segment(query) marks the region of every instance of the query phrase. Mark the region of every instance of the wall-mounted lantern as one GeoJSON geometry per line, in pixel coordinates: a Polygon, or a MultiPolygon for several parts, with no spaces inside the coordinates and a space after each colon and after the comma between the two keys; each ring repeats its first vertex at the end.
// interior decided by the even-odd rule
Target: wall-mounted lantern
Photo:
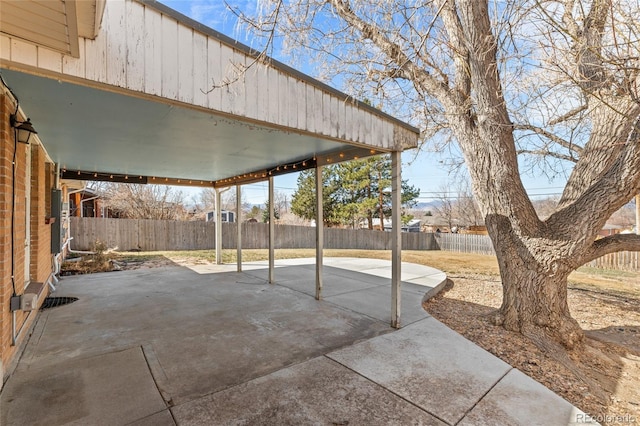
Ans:
{"type": "Polygon", "coordinates": [[[27,144],[32,134],[37,134],[37,131],[33,127],[31,122],[29,118],[25,121],[18,121],[16,115],[12,114],[10,117],[10,124],[12,128],[16,129],[18,143],[19,142],[27,144]]]}

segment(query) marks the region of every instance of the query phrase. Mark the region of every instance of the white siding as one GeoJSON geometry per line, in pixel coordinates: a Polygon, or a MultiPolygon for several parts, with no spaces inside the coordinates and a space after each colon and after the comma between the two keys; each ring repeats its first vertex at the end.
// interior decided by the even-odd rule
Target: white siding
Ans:
{"type": "Polygon", "coordinates": [[[182,25],[178,25],[178,61],[177,65],[178,69],[178,100],[189,104],[193,104],[194,94],[194,74],[193,60],[194,56],[193,47],[193,30],[182,25]]]}
{"type": "Polygon", "coordinates": [[[107,37],[105,58],[106,62],[106,70],[107,83],[119,87],[126,87],[127,81],[127,68],[126,64],[127,58],[127,38],[125,8],[125,2],[115,1],[117,2],[110,2],[105,11],[105,19],[104,23],[105,27],[104,33],[107,37]]]}
{"type": "Polygon", "coordinates": [[[0,34],[0,58],[7,61],[11,59],[11,39],[7,36],[3,34],[0,34]]]}
{"type": "Polygon", "coordinates": [[[316,106],[315,89],[313,86],[304,84],[303,82],[298,83],[303,87],[303,94],[300,98],[300,100],[303,100],[306,105],[306,124],[305,128],[311,132],[316,132],[315,121],[316,110],[316,106]]]}
{"type": "Polygon", "coordinates": [[[208,107],[215,110],[222,110],[222,89],[213,89],[214,86],[222,84],[223,75],[221,65],[221,45],[219,41],[209,38],[207,41],[207,87],[210,91],[207,95],[208,107]]]}
{"type": "MultiPolygon", "coordinates": [[[[178,61],[178,23],[172,18],[163,14],[161,28],[162,28],[161,47],[161,53],[162,57],[161,62],[162,66],[161,70],[162,88],[161,92],[162,96],[171,99],[178,99],[178,71],[177,67],[178,61]]],[[[107,8],[110,7],[108,3],[107,8]]]]}
{"type": "Polygon", "coordinates": [[[15,57],[15,61],[28,65],[33,66],[37,66],[37,48],[35,45],[16,39],[12,39],[11,46],[11,57],[13,61],[15,57]]]}
{"type": "Polygon", "coordinates": [[[319,134],[352,142],[362,143],[385,149],[403,148],[416,143],[414,133],[392,120],[345,99],[345,96],[305,80],[299,74],[283,68],[254,63],[254,58],[210,34],[198,31],[168,15],[134,0],[107,2],[101,30],[94,40],[80,38],[80,58],[75,58],[0,34],[0,57],[17,69],[21,65],[39,68],[62,80],[65,75],[112,85],[127,91],[140,92],[248,118],[292,129],[319,134]],[[243,74],[243,69],[248,65],[252,66],[243,74]]]}
{"type": "Polygon", "coordinates": [[[127,88],[141,92],[145,90],[145,32],[147,31],[140,31],[133,23],[137,22],[144,23],[145,19],[144,12],[144,8],[137,7],[135,4],[128,2],[125,9],[127,23],[126,30],[126,72],[127,88]]]}
{"type": "MultiPolygon", "coordinates": [[[[107,37],[105,29],[93,40],[85,39],[85,54],[86,58],[85,75],[84,77],[88,80],[100,82],[106,82],[106,69],[107,65],[106,50],[106,41],[107,37]]],[[[106,24],[103,20],[103,25],[106,26],[106,24]]]]}
{"type": "Polygon", "coordinates": [[[193,88],[194,92],[193,101],[197,106],[208,107],[206,91],[210,89],[210,87],[207,81],[207,63],[208,59],[206,54],[207,50],[207,38],[201,33],[194,32],[193,37],[193,88]]]}
{"type": "Polygon", "coordinates": [[[279,77],[277,70],[268,66],[267,71],[268,75],[267,80],[272,82],[268,89],[269,89],[266,106],[267,110],[267,121],[281,125],[285,125],[286,119],[284,116],[286,113],[283,108],[281,110],[281,101],[284,97],[281,88],[284,84],[285,88],[287,84],[287,79],[285,75],[279,77]]]}
{"type": "Polygon", "coordinates": [[[162,15],[158,12],[151,8],[145,8],[144,13],[144,64],[144,89],[146,93],[154,95],[162,95],[162,89],[162,15]]]}
{"type": "Polygon", "coordinates": [[[51,50],[45,49],[41,49],[42,51],[38,52],[38,56],[37,59],[39,68],[51,71],[58,73],[62,73],[62,55],[59,53],[51,50]]]}
{"type": "Polygon", "coordinates": [[[260,85],[265,85],[265,81],[261,77],[262,72],[257,64],[255,64],[248,69],[247,69],[243,77],[244,81],[245,96],[247,101],[245,111],[245,115],[250,118],[257,119],[260,113],[261,117],[264,111],[260,110],[262,106],[259,100],[260,94],[264,98],[264,92],[267,88],[260,85]]]}
{"type": "Polygon", "coordinates": [[[62,73],[76,77],[85,77],[85,67],[86,57],[85,48],[86,40],[80,37],[79,44],[80,58],[75,58],[68,55],[60,55],[62,59],[62,63],[63,69],[62,73]]]}

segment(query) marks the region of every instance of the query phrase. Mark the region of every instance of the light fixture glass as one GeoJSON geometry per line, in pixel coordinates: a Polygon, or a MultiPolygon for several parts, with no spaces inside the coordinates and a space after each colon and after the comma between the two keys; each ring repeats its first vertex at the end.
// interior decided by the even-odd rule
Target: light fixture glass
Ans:
{"type": "Polygon", "coordinates": [[[29,118],[25,121],[22,122],[17,120],[17,116],[13,113],[10,117],[10,124],[12,128],[16,129],[18,142],[24,143],[28,143],[30,138],[31,134],[37,134],[37,131],[33,127],[31,122],[29,118]]]}

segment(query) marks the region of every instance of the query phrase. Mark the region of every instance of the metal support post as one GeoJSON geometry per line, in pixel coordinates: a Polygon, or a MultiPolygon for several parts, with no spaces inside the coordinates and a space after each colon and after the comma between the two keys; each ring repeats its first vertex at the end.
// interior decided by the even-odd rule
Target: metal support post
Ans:
{"type": "Polygon", "coordinates": [[[236,185],[236,214],[237,236],[237,245],[236,243],[237,251],[237,271],[240,272],[242,271],[242,213],[241,190],[241,185],[236,185]]]}
{"type": "Polygon", "coordinates": [[[219,188],[215,188],[215,206],[216,210],[215,223],[215,254],[216,264],[222,264],[222,212],[221,191],[219,188]]]}
{"type": "Polygon", "coordinates": [[[274,282],[275,253],[274,249],[275,245],[275,225],[274,202],[274,178],[272,175],[269,179],[268,191],[269,219],[269,266],[268,279],[269,283],[273,284],[274,282]]]}
{"type": "Polygon", "coordinates": [[[322,166],[316,166],[315,172],[316,186],[316,265],[316,294],[315,296],[317,300],[321,300],[322,296],[323,278],[322,274],[323,268],[323,258],[324,236],[323,231],[324,227],[323,212],[323,189],[322,166]]]}
{"type": "Polygon", "coordinates": [[[392,232],[392,286],[391,309],[391,327],[400,328],[401,324],[401,250],[402,246],[401,223],[401,151],[394,151],[391,153],[392,167],[392,232]]]}

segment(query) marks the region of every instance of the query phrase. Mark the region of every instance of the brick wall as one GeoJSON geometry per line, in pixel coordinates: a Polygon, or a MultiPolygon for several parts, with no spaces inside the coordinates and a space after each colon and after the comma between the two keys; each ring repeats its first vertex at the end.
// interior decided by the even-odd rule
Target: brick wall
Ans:
{"type": "Polygon", "coordinates": [[[0,357],[2,374],[6,377],[16,359],[16,355],[36,318],[35,311],[31,315],[22,311],[16,311],[16,330],[23,329],[16,346],[12,346],[12,314],[10,310],[10,299],[14,291],[18,294],[22,294],[27,282],[46,282],[52,270],[52,258],[50,252],[50,227],[45,221],[49,207],[47,194],[53,181],[50,175],[52,169],[45,161],[45,153],[36,142],[29,145],[18,143],[15,150],[17,171],[14,187],[13,183],[14,132],[9,123],[9,117],[15,110],[15,104],[12,97],[4,93],[0,93],[0,357]],[[15,218],[13,245],[11,239],[12,214],[15,218]],[[12,207],[12,191],[15,187],[15,210],[12,207]],[[25,265],[27,250],[29,255],[29,266],[25,265]],[[29,204],[25,197],[29,188],[30,192],[29,204]],[[13,272],[14,280],[12,285],[12,248],[13,250],[13,272]],[[29,226],[30,237],[27,245],[27,226],[29,226]],[[31,180],[27,180],[30,170],[31,180]],[[28,269],[29,277],[24,276],[28,269]],[[31,209],[27,213],[28,204],[31,209]]]}
{"type": "Polygon", "coordinates": [[[32,281],[41,282],[45,282],[48,280],[52,270],[51,243],[51,233],[50,224],[46,223],[46,219],[50,213],[50,190],[51,180],[48,176],[51,172],[51,167],[49,167],[45,161],[45,154],[40,146],[32,144],[31,171],[31,238],[30,246],[31,250],[30,275],[32,281]]]}
{"type": "Polygon", "coordinates": [[[10,138],[10,131],[8,123],[9,119],[9,107],[7,97],[5,94],[0,93],[0,363],[6,366],[5,355],[5,350],[6,332],[10,333],[10,314],[8,313],[9,299],[11,295],[10,265],[11,259],[11,254],[9,250],[10,226],[9,210],[10,206],[11,170],[11,158],[12,146],[9,142],[10,138]]]}

